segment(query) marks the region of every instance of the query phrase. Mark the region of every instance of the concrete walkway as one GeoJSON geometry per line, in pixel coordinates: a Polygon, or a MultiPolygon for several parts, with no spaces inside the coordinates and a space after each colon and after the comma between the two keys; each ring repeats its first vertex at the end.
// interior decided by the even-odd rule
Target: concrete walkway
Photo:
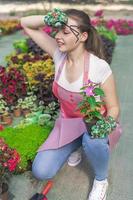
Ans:
{"type": "MultiPolygon", "coordinates": [[[[131,36],[122,36],[118,37],[117,43],[114,54],[113,61],[111,65],[115,75],[117,84],[118,92],[120,100],[121,106],[121,123],[122,121],[124,131],[119,143],[116,148],[111,155],[109,177],[109,187],[107,200],[133,200],[133,191],[132,187],[133,179],[133,153],[132,148],[133,144],[132,123],[132,116],[133,108],[132,104],[133,100],[132,80],[133,68],[132,64],[133,62],[133,35],[131,36]]],[[[82,163],[76,168],[70,167],[65,164],[65,165],[56,176],[54,179],[54,185],[52,189],[47,196],[49,200],[87,200],[88,191],[90,191],[93,180],[91,170],[88,164],[84,158],[82,163]]],[[[41,187],[43,186],[43,182],[37,182],[30,176],[30,172],[27,172],[21,175],[15,176],[11,179],[10,191],[16,196],[9,199],[18,200],[28,200],[34,193],[41,191],[41,187]]],[[[8,54],[11,49],[11,44],[16,37],[19,38],[20,34],[21,33],[17,33],[16,36],[9,36],[7,41],[5,37],[0,40],[0,64],[3,63],[2,57],[8,54]]]]}
{"type": "Polygon", "coordinates": [[[21,33],[23,32],[19,31],[14,34],[4,36],[0,37],[0,65],[4,65],[6,64],[5,57],[11,53],[14,49],[13,44],[14,41],[19,40],[26,37],[25,36],[25,35],[21,33]]]}
{"type": "Polygon", "coordinates": [[[9,1],[9,2],[2,0],[0,0],[0,7],[1,13],[19,12],[29,10],[35,10],[37,9],[42,10],[46,9],[45,10],[56,8],[64,9],[68,9],[73,7],[77,9],[86,10],[96,11],[101,9],[107,11],[118,11],[118,12],[122,10],[129,11],[133,11],[133,5],[129,3],[125,4],[112,3],[106,2],[95,4],[91,4],[83,2],[81,4],[77,3],[64,3],[48,1],[47,3],[47,1],[33,2],[16,1],[16,2],[9,1]]]}

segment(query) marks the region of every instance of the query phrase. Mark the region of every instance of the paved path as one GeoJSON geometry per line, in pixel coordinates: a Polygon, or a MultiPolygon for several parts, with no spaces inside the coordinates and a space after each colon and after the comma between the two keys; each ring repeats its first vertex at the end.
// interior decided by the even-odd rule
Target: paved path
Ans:
{"type": "Polygon", "coordinates": [[[77,4],[63,3],[48,1],[30,2],[23,1],[23,2],[18,1],[14,2],[10,1],[0,0],[0,18],[14,18],[23,16],[23,14],[29,11],[29,15],[34,13],[39,10],[44,12],[44,14],[47,10],[51,10],[54,8],[67,9],[74,8],[84,10],[92,17],[93,17],[95,12],[100,9],[104,10],[104,16],[109,19],[111,18],[114,19],[114,15],[116,19],[126,18],[124,19],[133,19],[133,5],[131,4],[106,3],[108,2],[106,0],[105,3],[91,4],[82,2],[81,4],[77,4]]]}
{"type": "Polygon", "coordinates": [[[14,49],[13,47],[13,43],[16,39],[17,40],[24,38],[26,36],[20,31],[19,31],[14,34],[9,35],[0,37],[0,65],[4,65],[6,64],[5,57],[6,56],[10,54],[14,49]]]}
{"type": "MultiPolygon", "coordinates": [[[[133,105],[132,107],[133,97],[132,83],[133,67],[132,65],[133,61],[133,47],[132,43],[133,39],[133,36],[128,36],[124,37],[120,36],[117,41],[117,45],[116,46],[112,64],[111,66],[115,74],[116,78],[117,86],[121,104],[121,123],[122,121],[124,131],[123,136],[120,141],[116,148],[113,152],[111,156],[110,166],[109,181],[109,187],[107,200],[133,200],[133,191],[132,187],[133,179],[133,153],[132,148],[133,144],[132,123],[132,119],[133,105]]],[[[66,165],[59,172],[54,179],[54,187],[48,195],[48,200],[86,200],[89,189],[90,190],[92,182],[92,175],[91,171],[87,162],[83,158],[83,162],[77,167],[73,168],[66,165]]],[[[26,172],[25,174],[14,176],[11,181],[10,190],[15,196],[12,200],[28,200],[31,195],[38,191],[40,191],[43,183],[41,182],[33,182],[33,178],[29,178],[30,172],[26,172]]],[[[20,36],[19,32],[13,36],[9,36],[0,40],[0,61],[2,61],[2,56],[6,55],[10,52],[11,48],[11,44],[15,38],[19,38],[20,36]]]]}
{"type": "Polygon", "coordinates": [[[44,0],[42,4],[41,0],[40,2],[34,2],[36,3],[30,2],[22,2],[15,1],[17,2],[10,2],[12,1],[7,2],[3,0],[0,0],[0,7],[1,13],[19,12],[28,10],[37,9],[44,10],[44,9],[48,10],[49,9],[56,8],[67,9],[73,7],[73,6],[78,9],[87,9],[93,11],[99,10],[100,9],[112,11],[119,11],[124,10],[133,11],[133,5],[131,4],[120,4],[106,3],[106,2],[102,4],[103,3],[95,4],[91,4],[83,2],[82,4],[75,4],[65,3],[53,2],[51,1],[52,3],[45,1],[44,0]]]}

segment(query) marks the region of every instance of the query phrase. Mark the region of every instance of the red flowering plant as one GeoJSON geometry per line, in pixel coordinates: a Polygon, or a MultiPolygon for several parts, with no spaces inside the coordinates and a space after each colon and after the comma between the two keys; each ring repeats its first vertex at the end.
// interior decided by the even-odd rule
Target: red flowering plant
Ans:
{"type": "Polygon", "coordinates": [[[17,168],[18,164],[20,161],[20,156],[16,150],[9,147],[5,142],[3,138],[0,138],[0,188],[1,188],[3,183],[7,183],[12,174],[14,173],[17,168]]]}
{"type": "Polygon", "coordinates": [[[15,104],[19,98],[26,95],[27,91],[26,79],[25,77],[21,72],[21,71],[17,69],[12,67],[12,68],[7,69],[1,66],[0,67],[0,94],[2,94],[4,100],[7,102],[8,106],[12,105],[16,105],[15,104]]]}

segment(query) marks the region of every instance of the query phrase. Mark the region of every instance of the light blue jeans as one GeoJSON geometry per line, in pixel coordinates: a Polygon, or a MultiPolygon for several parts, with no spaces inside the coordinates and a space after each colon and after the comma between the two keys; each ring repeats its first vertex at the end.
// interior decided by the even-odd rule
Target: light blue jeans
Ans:
{"type": "Polygon", "coordinates": [[[33,162],[32,168],[32,172],[35,177],[40,180],[44,180],[51,179],[54,177],[64,164],[67,160],[71,153],[76,150],[82,145],[84,151],[87,158],[87,159],[92,167],[96,179],[100,181],[100,180],[104,180],[108,175],[108,167],[110,150],[109,149],[108,138],[100,139],[91,139],[87,132],[82,135],[82,136],[70,143],[58,149],[47,150],[39,152],[37,154],[33,162]]]}

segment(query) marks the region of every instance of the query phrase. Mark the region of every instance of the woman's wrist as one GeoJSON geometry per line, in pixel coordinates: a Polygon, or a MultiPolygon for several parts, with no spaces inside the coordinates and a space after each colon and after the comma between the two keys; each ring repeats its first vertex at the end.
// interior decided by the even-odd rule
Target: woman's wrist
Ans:
{"type": "Polygon", "coordinates": [[[117,126],[117,122],[115,120],[112,116],[108,116],[108,117],[101,119],[96,122],[96,124],[91,127],[91,134],[92,138],[103,138],[110,134],[116,127],[117,126]]]}
{"type": "Polygon", "coordinates": [[[33,16],[22,17],[20,20],[21,26],[24,27],[30,28],[33,29],[39,29],[39,28],[44,26],[45,24],[44,20],[44,16],[42,15],[31,15],[33,16]]]}
{"type": "Polygon", "coordinates": [[[54,9],[54,10],[47,13],[48,14],[44,16],[44,22],[49,26],[51,26],[55,28],[60,27],[61,27],[65,24],[67,23],[68,19],[67,15],[61,10],[57,8],[54,9]]]}

